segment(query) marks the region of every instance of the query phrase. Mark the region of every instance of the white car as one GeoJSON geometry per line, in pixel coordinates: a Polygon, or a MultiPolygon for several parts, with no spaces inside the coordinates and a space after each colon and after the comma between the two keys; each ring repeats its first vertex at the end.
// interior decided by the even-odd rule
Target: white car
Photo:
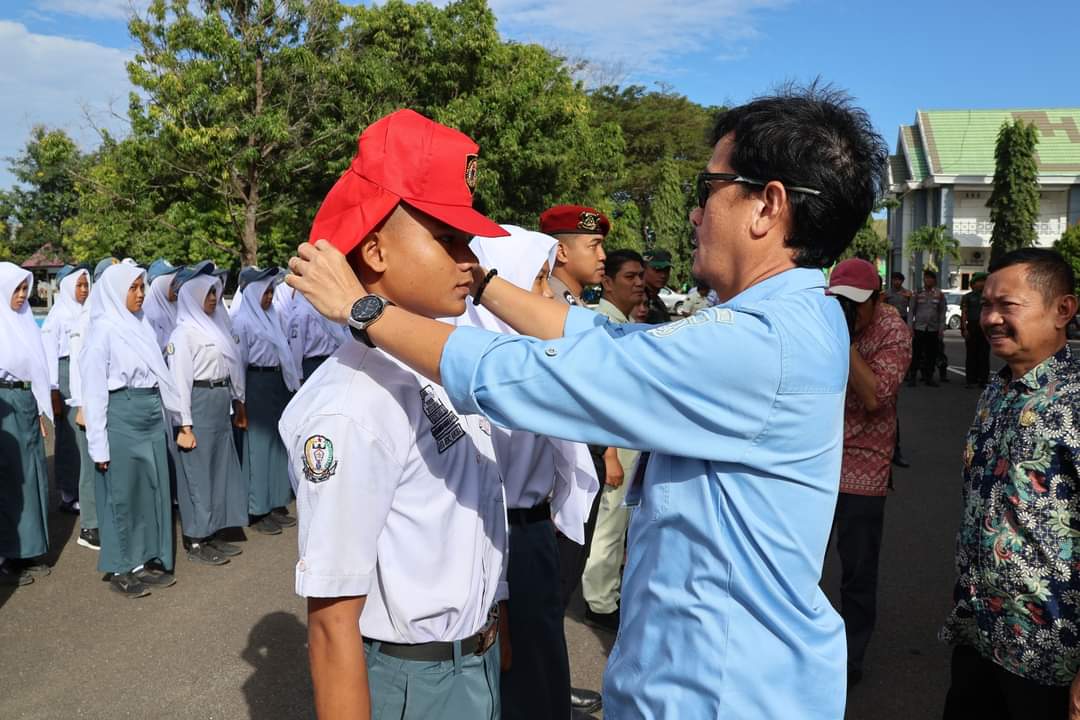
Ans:
{"type": "Polygon", "coordinates": [[[681,314],[682,308],[688,296],[684,294],[677,293],[669,288],[665,287],[659,291],[659,296],[664,303],[669,313],[677,315],[681,314]]]}
{"type": "Polygon", "coordinates": [[[948,329],[953,330],[959,329],[961,324],[961,312],[960,303],[962,296],[967,293],[956,291],[947,291],[944,293],[947,302],[946,317],[946,325],[948,329]]]}

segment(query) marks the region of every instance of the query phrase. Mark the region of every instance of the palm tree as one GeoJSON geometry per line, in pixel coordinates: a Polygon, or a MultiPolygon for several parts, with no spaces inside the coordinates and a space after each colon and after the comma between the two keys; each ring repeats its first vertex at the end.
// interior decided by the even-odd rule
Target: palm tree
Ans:
{"type": "Polygon", "coordinates": [[[943,259],[946,254],[954,260],[959,259],[959,241],[950,234],[944,225],[924,226],[916,229],[907,237],[907,250],[913,261],[916,253],[923,251],[927,256],[926,266],[936,271],[939,270],[939,260],[943,259]]]}

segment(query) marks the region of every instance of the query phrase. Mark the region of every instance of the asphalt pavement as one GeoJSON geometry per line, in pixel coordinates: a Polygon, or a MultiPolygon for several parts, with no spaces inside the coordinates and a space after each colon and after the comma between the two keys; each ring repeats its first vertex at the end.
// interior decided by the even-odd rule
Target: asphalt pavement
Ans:
{"type": "MultiPolygon", "coordinates": [[[[314,717],[307,661],[304,602],[293,594],[293,568],[297,554],[295,528],[271,538],[247,532],[243,554],[221,568],[203,567],[177,557],[177,585],[133,602],[112,593],[95,568],[96,553],[76,545],[78,518],[54,513],[51,520],[53,574],[19,590],[0,589],[0,719],[144,718],[277,720],[314,717]]],[[[895,491],[887,502],[880,580],[878,626],[867,655],[865,680],[849,694],[847,719],[905,720],[939,717],[948,679],[948,649],[936,638],[951,603],[953,542],[960,515],[960,451],[980,391],[963,389],[963,341],[949,333],[950,382],[938,388],[903,388],[899,402],[904,452],[912,468],[895,472],[895,491]]],[[[566,620],[574,683],[598,689],[612,636],[582,625],[580,597],[566,620]]],[[[835,600],[840,575],[834,552],[828,555],[822,585],[835,600]]]]}

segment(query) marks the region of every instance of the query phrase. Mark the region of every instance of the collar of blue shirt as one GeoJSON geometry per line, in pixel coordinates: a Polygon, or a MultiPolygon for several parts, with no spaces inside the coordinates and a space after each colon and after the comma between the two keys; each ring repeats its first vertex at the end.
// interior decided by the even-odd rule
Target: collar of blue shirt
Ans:
{"type": "Polygon", "coordinates": [[[774,296],[817,287],[823,288],[827,285],[824,274],[820,269],[812,268],[801,268],[797,267],[770,277],[748,288],[727,302],[721,303],[719,307],[738,308],[774,296]]]}

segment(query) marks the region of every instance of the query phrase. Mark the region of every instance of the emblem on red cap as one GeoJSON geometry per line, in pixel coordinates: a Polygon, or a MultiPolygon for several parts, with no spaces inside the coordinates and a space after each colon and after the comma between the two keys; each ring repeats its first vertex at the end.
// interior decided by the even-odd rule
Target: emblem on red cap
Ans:
{"type": "Polygon", "coordinates": [[[600,225],[600,217],[599,213],[585,211],[580,214],[579,221],[577,225],[578,229],[584,230],[590,232],[598,232],[600,225]]]}
{"type": "Polygon", "coordinates": [[[466,156],[465,178],[465,182],[470,192],[474,192],[477,184],[478,164],[478,156],[474,154],[470,154],[466,156]]]}

